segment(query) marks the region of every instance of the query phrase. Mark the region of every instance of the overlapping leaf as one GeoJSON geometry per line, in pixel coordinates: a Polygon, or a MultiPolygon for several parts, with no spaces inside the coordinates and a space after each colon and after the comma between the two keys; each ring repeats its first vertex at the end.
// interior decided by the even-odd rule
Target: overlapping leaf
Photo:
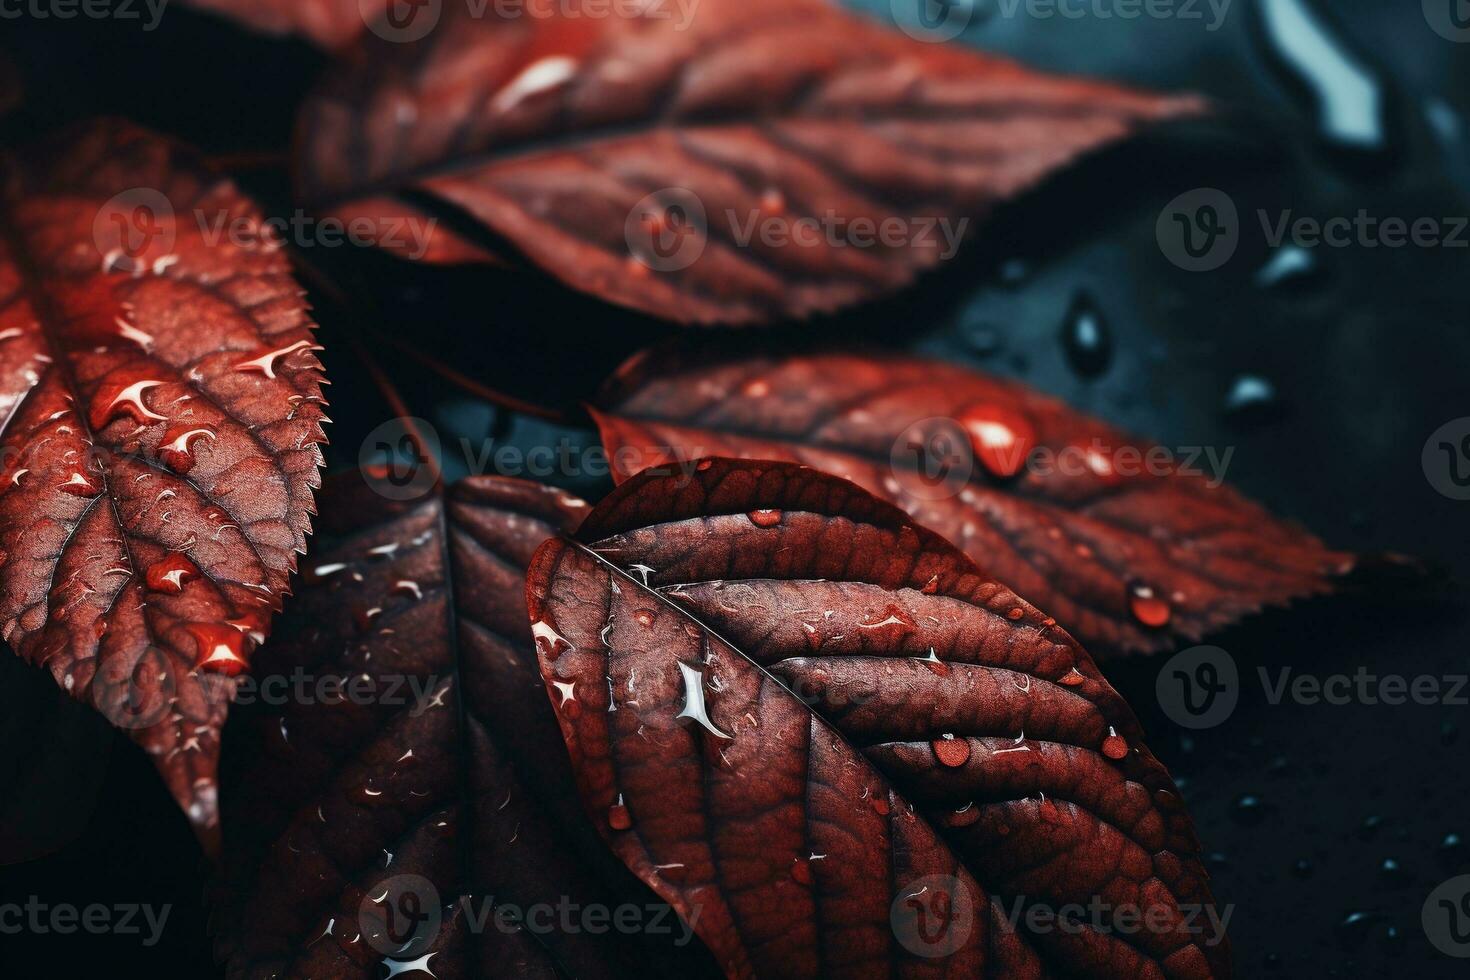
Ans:
{"type": "Polygon", "coordinates": [[[513,8],[434,5],[392,38],[369,35],[344,59],[302,111],[297,167],[300,191],[308,205],[347,220],[365,218],[386,229],[444,214],[423,257],[431,261],[482,261],[508,243],[563,282],[599,297],[681,322],[744,323],[831,310],[898,289],[951,253],[975,221],[1081,155],[1116,141],[1150,122],[1198,112],[1200,103],[1030,72],[1008,62],[889,31],[822,0],[706,0],[609,7],[531,0],[513,8]]]}
{"type": "Polygon", "coordinates": [[[260,659],[258,705],[239,709],[227,745],[224,867],[215,924],[230,977],[378,978],[384,971],[438,976],[612,977],[639,975],[650,963],[669,975],[707,975],[708,956],[670,914],[653,929],[655,898],[612,859],[580,812],[567,761],[536,669],[524,604],[524,567],[539,542],[579,522],[587,507],[555,490],[515,480],[478,478],[412,503],[392,503],[370,492],[354,474],[332,481],[323,496],[324,529],[301,590],[260,659]],[[637,908],[637,931],[607,934],[609,916],[622,906],[637,908]],[[552,909],[519,930],[512,915],[539,903],[552,909]],[[587,929],[584,912],[595,905],[604,917],[587,929]]]}
{"type": "Polygon", "coordinates": [[[624,367],[603,399],[597,417],[610,459],[654,460],[719,455],[799,461],[852,480],[959,546],[987,572],[1040,604],[1089,646],[1112,652],[1166,650],[1180,638],[1194,639],[1269,605],[1327,591],[1355,562],[1206,475],[1202,462],[1156,453],[1154,445],[1080,414],[1019,384],[948,364],[904,357],[831,354],[726,358],[672,353],[637,359],[624,367]]]}
{"type": "Polygon", "coordinates": [[[208,840],[217,824],[215,775],[219,732],[240,671],[278,608],[308,529],[322,441],[321,375],[304,302],[283,255],[265,243],[258,212],[228,181],[209,175],[187,151],[126,124],[100,121],[9,159],[0,209],[0,453],[0,628],[11,648],[131,734],[155,759],[170,789],[208,840]],[[253,237],[210,239],[204,230],[218,221],[257,232],[253,237]]]}
{"type": "Polygon", "coordinates": [[[951,546],[851,483],[791,463],[704,460],[681,474],[636,476],[596,507],[575,536],[544,544],[528,572],[528,602],[541,663],[586,805],[624,861],[693,920],[730,975],[1222,977],[1231,969],[1192,826],[1164,769],[1145,748],[1135,719],[1083,650],[1052,620],[985,575],[951,546]],[[954,899],[947,918],[917,928],[935,947],[904,943],[903,912],[931,875],[941,875],[954,899]],[[1067,926],[1037,927],[1049,910],[1065,917],[1067,926]]]}

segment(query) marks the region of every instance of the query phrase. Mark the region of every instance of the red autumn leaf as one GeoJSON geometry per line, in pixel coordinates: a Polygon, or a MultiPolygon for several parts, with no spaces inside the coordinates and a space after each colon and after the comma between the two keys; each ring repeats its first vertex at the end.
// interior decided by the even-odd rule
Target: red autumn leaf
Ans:
{"type": "Polygon", "coordinates": [[[508,13],[450,4],[400,37],[364,36],[304,106],[296,166],[301,196],[312,207],[345,220],[368,218],[396,252],[415,251],[402,223],[447,212],[422,257],[430,261],[483,261],[506,242],[563,282],[607,300],[685,323],[745,323],[829,311],[897,290],[948,255],[974,222],[1080,156],[1117,141],[1151,122],[1199,112],[1198,100],[1143,94],[1100,83],[1048,76],[962,48],[918,41],[818,0],[707,0],[648,4],[637,17],[603,7],[603,17],[543,0],[531,0],[508,13]]]}
{"type": "Polygon", "coordinates": [[[854,481],[955,543],[987,572],[1042,605],[1087,645],[1111,652],[1159,651],[1222,627],[1263,608],[1325,591],[1354,565],[1352,556],[1328,550],[1312,534],[1280,520],[1229,487],[1185,470],[1182,459],[1157,467],[1143,463],[1154,444],[1128,435],[1016,383],[944,363],[891,355],[876,357],[836,354],[691,359],[675,354],[637,359],[622,367],[596,414],[609,458],[640,461],[720,455],[801,462],[854,481]]]}
{"type": "Polygon", "coordinates": [[[539,543],[579,522],[587,505],[556,490],[516,480],[478,477],[411,503],[389,503],[351,474],[328,482],[318,540],[301,589],[259,658],[257,703],[239,707],[228,731],[225,763],[223,872],[217,883],[217,933],[228,976],[374,980],[413,960],[441,980],[470,976],[635,976],[654,963],[664,975],[708,975],[707,955],[696,941],[681,949],[649,935],[602,935],[576,928],[585,907],[659,902],[610,855],[581,813],[567,761],[536,667],[524,603],[524,567],[539,543]],[[495,908],[551,904],[556,930],[509,931],[484,914],[495,908]],[[572,930],[560,926],[562,896],[577,907],[572,930]]]}
{"type": "Polygon", "coordinates": [[[647,472],[625,483],[594,509],[575,536],[544,544],[528,572],[528,602],[544,678],[555,703],[587,808],[623,860],[694,921],[729,975],[1223,977],[1230,973],[1224,933],[1192,932],[1199,909],[1214,909],[1193,829],[1167,773],[1147,750],[1135,718],[1083,650],[1050,619],[983,574],[951,545],[852,484],[795,464],[716,459],[667,477],[647,472]],[[972,932],[952,935],[952,958],[923,959],[904,927],[903,905],[934,874],[950,877],[956,905],[973,909],[972,932]],[[1096,909],[1080,928],[1043,928],[1033,910],[1096,909]],[[1151,928],[1128,928],[1129,909],[1151,910],[1151,928]]]}
{"type": "MultiPolygon", "coordinates": [[[[187,5],[220,14],[237,21],[254,30],[269,34],[302,36],[327,49],[339,48],[361,34],[367,25],[367,21],[399,0],[183,0],[187,5]]],[[[401,0],[406,5],[413,4],[415,0],[401,0]]]]}
{"type": "Polygon", "coordinates": [[[130,733],[155,760],[168,786],[208,841],[215,826],[218,735],[240,671],[279,607],[298,553],[304,546],[321,457],[322,381],[304,302],[282,253],[209,240],[198,216],[254,225],[261,215],[228,181],[210,175],[188,151],[122,122],[97,122],[22,153],[7,163],[0,216],[0,399],[5,417],[0,457],[0,628],[12,649],[130,733]]]}

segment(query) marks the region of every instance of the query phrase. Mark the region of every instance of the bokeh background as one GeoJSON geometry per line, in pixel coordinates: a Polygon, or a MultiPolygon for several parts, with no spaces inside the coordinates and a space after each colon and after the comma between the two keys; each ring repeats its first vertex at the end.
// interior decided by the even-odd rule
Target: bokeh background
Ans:
{"type": "MultiPolygon", "coordinates": [[[[1437,492],[1420,458],[1431,432],[1470,413],[1470,247],[1321,247],[1284,255],[1268,243],[1255,214],[1449,219],[1470,214],[1470,44],[1441,36],[1418,1],[1231,0],[1220,16],[1202,0],[1199,19],[1036,16],[1024,5],[978,0],[954,42],[1013,56],[1039,68],[1206,94],[1218,104],[1215,119],[1160,131],[1089,162],[1002,211],[956,262],[892,300],[838,317],[741,335],[752,349],[804,341],[918,350],[1023,380],[1079,408],[1172,446],[1234,447],[1227,478],[1280,514],[1301,520],[1337,548],[1418,555],[1441,566],[1439,580],[1365,590],[1263,615],[1211,639],[1233,657],[1245,680],[1239,706],[1223,725],[1188,733],[1163,714],[1154,689],[1162,658],[1114,662],[1106,671],[1141,716],[1153,748],[1180,781],[1204,841],[1218,901],[1234,906],[1230,928],[1240,977],[1452,977],[1467,970],[1432,947],[1419,924],[1424,899],[1439,882],[1470,871],[1467,706],[1270,704],[1256,670],[1449,676],[1470,673],[1470,635],[1460,582],[1470,577],[1470,505],[1437,492]],[[1224,191],[1242,215],[1238,248],[1217,270],[1190,273],[1171,263],[1154,230],[1162,208],[1199,187],[1224,191]],[[1103,340],[1102,369],[1079,373],[1063,340],[1080,329],[1103,340]],[[1321,27],[1322,45],[1275,28],[1303,15],[1321,27]]],[[[57,692],[48,677],[0,654],[0,827],[19,828],[10,844],[47,854],[0,868],[0,901],[172,904],[162,941],[150,949],[124,936],[0,936],[0,970],[11,976],[217,976],[206,935],[206,865],[142,753],[57,692]]],[[[390,369],[406,403],[439,430],[451,478],[472,468],[457,443],[590,446],[595,434],[498,409],[415,366],[386,337],[417,344],[492,387],[547,406],[576,406],[623,358],[677,330],[566,292],[529,269],[422,270],[349,247],[321,253],[320,267],[371,294],[371,323],[317,295],[332,400],[331,465],[355,466],[364,435],[393,416],[350,342],[390,369]]],[[[27,102],[0,123],[7,146],[74,119],[111,112],[182,137],[220,157],[252,161],[239,180],[274,213],[290,214],[285,176],[261,161],[288,145],[294,108],[325,59],[305,43],[251,36],[214,17],[170,5],[153,33],[110,21],[0,19],[0,45],[22,69],[27,102]]],[[[547,478],[594,499],[609,486],[602,477],[560,472],[547,478]]],[[[887,0],[862,0],[868,14],[892,21],[887,0]]]]}

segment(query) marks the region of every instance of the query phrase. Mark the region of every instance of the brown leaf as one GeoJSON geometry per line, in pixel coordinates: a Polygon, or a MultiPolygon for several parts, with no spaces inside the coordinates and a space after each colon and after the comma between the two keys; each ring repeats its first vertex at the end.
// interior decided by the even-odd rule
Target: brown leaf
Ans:
{"type": "Polygon", "coordinates": [[[736,358],[686,357],[676,353],[635,359],[620,370],[597,415],[608,456],[643,461],[716,455],[801,462],[852,480],[958,545],[987,572],[1043,606],[1087,645],[1110,652],[1160,651],[1206,634],[1270,605],[1326,591],[1355,564],[1352,556],[1328,550],[1310,533],[1277,519],[1229,487],[1187,471],[1182,456],[1156,468],[1144,464],[1153,443],[1128,435],[1020,385],[949,364],[900,356],[828,354],[736,358]]]}
{"type": "Polygon", "coordinates": [[[0,453],[0,626],[9,646],[75,696],[93,705],[152,754],[170,789],[208,842],[217,823],[215,778],[219,732],[240,671],[278,609],[308,529],[321,456],[322,380],[305,305],[283,255],[267,247],[241,248],[205,235],[205,219],[258,223],[259,211],[228,182],[208,174],[188,151],[125,123],[99,121],[11,159],[0,205],[0,401],[5,417],[0,453]]]}
{"type": "Polygon", "coordinates": [[[596,507],[575,536],[544,544],[528,572],[528,603],[541,662],[587,807],[621,857],[694,922],[730,975],[1224,977],[1230,970],[1224,933],[1195,932],[1194,914],[1213,906],[1194,831],[1167,773],[1144,745],[1137,721],[1082,649],[1050,619],[986,576],[952,546],[851,483],[793,464],[705,459],[680,476],[635,476],[596,507]],[[946,957],[905,929],[904,905],[934,874],[945,876],[960,915],[940,937],[958,946],[946,957]],[[1033,910],[1085,909],[1082,929],[1039,926],[1033,910]],[[1128,909],[1148,910],[1152,928],[1128,928],[1128,909]]]}
{"type": "Polygon", "coordinates": [[[419,960],[440,980],[473,976],[635,977],[654,964],[665,975],[710,975],[708,956],[696,941],[682,948],[668,940],[686,936],[669,914],[671,936],[594,934],[577,926],[586,907],[637,904],[646,925],[656,898],[613,859],[581,813],[564,750],[537,672],[524,607],[524,568],[538,543],[580,522],[587,505],[556,490],[516,480],[480,477],[411,503],[391,504],[351,474],[331,480],[323,495],[324,528],[298,594],[255,670],[261,697],[237,710],[226,740],[224,872],[217,886],[219,948],[231,977],[379,978],[386,963],[419,960]],[[542,922],[510,932],[486,912],[546,902],[557,910],[562,899],[575,905],[572,930],[542,922]],[[270,690],[303,693],[265,700],[270,690]],[[321,697],[339,683],[343,698],[321,697]]]}
{"type": "Polygon", "coordinates": [[[1080,156],[1123,138],[1146,123],[1199,112],[1199,101],[1137,93],[1109,85],[1042,75],[993,57],[906,37],[820,0],[704,0],[688,5],[652,4],[640,16],[593,15],[546,0],[528,0],[520,17],[447,4],[436,27],[409,44],[366,35],[302,109],[297,167],[300,193],[309,205],[345,220],[367,218],[383,229],[408,214],[422,226],[447,207],[453,219],[435,227],[428,261],[480,261],[507,242],[564,283],[611,301],[684,323],[748,323],[831,310],[895,291],[947,256],[974,221],[1080,156]]]}

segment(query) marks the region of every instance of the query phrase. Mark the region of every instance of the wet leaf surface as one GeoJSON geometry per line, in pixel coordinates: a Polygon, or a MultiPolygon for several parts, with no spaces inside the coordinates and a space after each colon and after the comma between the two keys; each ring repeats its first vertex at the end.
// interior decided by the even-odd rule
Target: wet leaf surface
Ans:
{"type": "Polygon", "coordinates": [[[300,193],[316,211],[402,230],[445,216],[427,241],[384,233],[383,247],[431,261],[482,261],[513,248],[571,287],[681,323],[748,323],[829,311],[895,291],[951,254],[985,214],[1086,153],[1116,142],[1145,124],[1200,112],[1201,102],[1030,72],[1006,61],[914,39],[818,0],[704,0],[687,8],[655,4],[640,15],[584,16],[581,10],[533,1],[522,16],[479,15],[449,3],[432,31],[390,39],[369,35],[333,70],[302,111],[297,167],[300,193]]]}
{"type": "Polygon", "coordinates": [[[798,461],[839,475],[898,505],[963,550],[990,574],[1041,604],[1083,642],[1106,652],[1162,651],[1183,639],[1197,639],[1264,607],[1327,591],[1354,561],[1220,483],[1221,459],[1166,450],[1086,416],[1021,384],[949,364],[915,358],[837,354],[704,357],[659,353],[627,363],[602,400],[598,420],[608,454],[648,465],[659,458],[720,455],[798,461]]]}
{"type": "Polygon", "coordinates": [[[1166,772],[1148,751],[1134,716],[1081,648],[1049,618],[986,576],[952,546],[850,483],[787,463],[705,460],[679,475],[634,477],[596,507],[575,536],[544,544],[528,573],[528,599],[543,675],[553,696],[587,809],[623,860],[691,918],[730,975],[1227,976],[1228,946],[1194,917],[1212,902],[1191,823],[1166,772]],[[903,909],[917,882],[934,873],[957,880],[954,916],[939,937],[958,946],[943,958],[904,942],[903,909]],[[1035,927],[1030,911],[1070,908],[1082,928],[1035,927]],[[1154,910],[1156,927],[1130,930],[1122,925],[1126,908],[1154,910]]]}
{"type": "Polygon", "coordinates": [[[170,790],[208,842],[217,831],[216,788],[218,737],[239,673],[270,626],[306,537],[321,457],[322,378],[304,302],[282,253],[206,235],[207,222],[258,223],[261,215],[228,182],[205,172],[187,150],[126,124],[99,121],[35,147],[9,161],[0,216],[0,457],[0,628],[11,648],[130,734],[154,758],[170,790]]]}
{"type": "Polygon", "coordinates": [[[524,604],[524,566],[539,543],[581,521],[586,505],[556,490],[517,480],[484,477],[414,501],[395,503],[373,493],[353,473],[328,484],[322,538],[275,639],[261,652],[259,697],[232,722],[227,745],[224,871],[215,889],[218,944],[230,977],[375,978],[416,961],[440,978],[479,976],[633,976],[652,965],[670,975],[711,975],[707,955],[664,908],[663,929],[600,933],[585,927],[584,909],[634,906],[646,927],[660,902],[611,857],[581,814],[564,752],[535,664],[524,604]],[[521,929],[517,918],[539,902],[553,909],[521,929]]]}

